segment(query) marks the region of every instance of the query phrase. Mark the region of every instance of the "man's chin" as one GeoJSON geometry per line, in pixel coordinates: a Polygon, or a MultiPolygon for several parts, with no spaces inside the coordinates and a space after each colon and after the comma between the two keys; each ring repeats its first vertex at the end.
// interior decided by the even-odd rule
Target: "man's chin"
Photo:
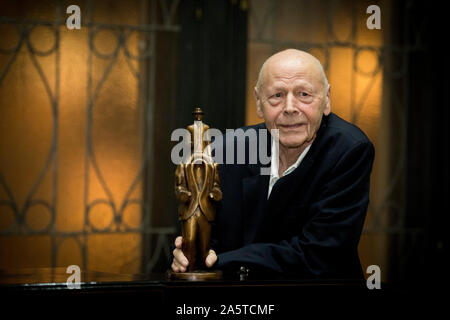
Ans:
{"type": "Polygon", "coordinates": [[[305,144],[306,140],[304,139],[301,140],[297,139],[280,139],[280,145],[286,148],[293,149],[299,148],[303,146],[305,144]]]}

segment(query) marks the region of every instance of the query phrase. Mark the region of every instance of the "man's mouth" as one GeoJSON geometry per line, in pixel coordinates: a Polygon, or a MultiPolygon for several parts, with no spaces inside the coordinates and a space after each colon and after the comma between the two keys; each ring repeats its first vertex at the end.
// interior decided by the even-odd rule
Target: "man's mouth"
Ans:
{"type": "Polygon", "coordinates": [[[284,129],[295,129],[299,128],[305,124],[301,123],[298,123],[296,124],[279,124],[278,127],[280,127],[284,129]]]}

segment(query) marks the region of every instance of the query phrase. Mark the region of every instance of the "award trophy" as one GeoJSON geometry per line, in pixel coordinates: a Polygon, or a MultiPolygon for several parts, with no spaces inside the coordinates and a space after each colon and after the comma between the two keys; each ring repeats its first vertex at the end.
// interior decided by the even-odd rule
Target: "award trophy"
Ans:
{"type": "Polygon", "coordinates": [[[175,191],[176,197],[179,202],[178,213],[182,231],[182,250],[189,262],[186,272],[176,273],[170,270],[166,273],[169,279],[175,279],[195,281],[199,281],[221,279],[222,275],[221,271],[206,270],[205,260],[208,255],[210,248],[211,223],[215,220],[215,204],[222,199],[222,193],[220,187],[218,164],[214,162],[211,154],[210,139],[207,135],[208,126],[202,122],[203,111],[197,107],[194,112],[194,123],[187,128],[191,136],[191,154],[187,161],[178,165],[175,172],[175,191]]]}

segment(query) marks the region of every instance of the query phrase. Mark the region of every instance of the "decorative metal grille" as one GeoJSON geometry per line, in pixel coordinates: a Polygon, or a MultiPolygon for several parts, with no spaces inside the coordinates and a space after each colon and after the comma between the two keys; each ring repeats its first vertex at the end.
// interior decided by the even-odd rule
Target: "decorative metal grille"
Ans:
{"type": "Polygon", "coordinates": [[[7,63],[0,72],[0,86],[9,86],[4,80],[20,51],[26,48],[33,65],[37,71],[45,89],[43,93],[48,96],[51,105],[53,129],[51,145],[45,164],[30,190],[22,206],[16,200],[14,194],[0,170],[0,185],[5,191],[7,199],[0,200],[0,206],[6,206],[13,211],[14,221],[8,228],[0,231],[0,235],[49,235],[51,239],[51,266],[56,267],[59,247],[64,240],[71,238],[79,245],[84,269],[88,268],[88,236],[95,234],[111,234],[138,233],[155,242],[149,246],[153,249],[150,255],[142,254],[148,260],[143,262],[142,272],[151,272],[160,257],[169,256],[170,237],[175,233],[175,227],[151,227],[151,191],[152,181],[143,181],[145,177],[152,174],[144,174],[146,169],[152,171],[152,161],[149,156],[152,150],[153,132],[153,113],[155,101],[155,91],[156,35],[179,32],[180,27],[174,23],[178,7],[179,0],[172,1],[150,0],[148,11],[148,24],[134,24],[130,25],[95,23],[93,13],[94,0],[87,2],[87,17],[83,16],[82,27],[88,29],[87,86],[86,141],[84,207],[84,220],[82,230],[71,232],[59,230],[55,222],[58,214],[56,208],[58,184],[58,153],[60,94],[60,81],[61,31],[65,26],[67,16],[60,0],[56,5],[56,17],[55,21],[35,20],[19,20],[0,16],[0,23],[10,25],[17,29],[19,36],[17,44],[11,48],[0,47],[0,54],[9,56],[7,63]],[[145,131],[142,138],[145,146],[140,167],[122,202],[118,204],[112,193],[96,159],[96,153],[92,143],[92,133],[93,111],[100,93],[113,67],[117,61],[120,51],[126,58],[126,62],[138,85],[138,101],[145,116],[145,131]],[[34,206],[44,206],[51,216],[48,225],[38,231],[27,224],[26,219],[29,209],[34,206]],[[30,34],[38,27],[48,28],[54,36],[54,43],[50,49],[43,51],[36,49],[30,40],[30,34]],[[101,203],[110,207],[113,213],[113,218],[108,226],[100,229],[91,223],[90,214],[92,208],[101,203]],[[108,53],[102,52],[96,48],[95,41],[98,33],[105,30],[113,34],[116,40],[114,49],[108,53]],[[139,204],[142,208],[142,220],[139,226],[129,226],[123,219],[124,209],[131,204],[139,204]],[[52,173],[51,202],[36,196],[36,192],[44,177],[51,169],[52,173]],[[144,40],[146,49],[135,55],[127,46],[127,40],[133,32],[138,32],[144,40]],[[91,173],[96,176],[106,197],[88,200],[89,181],[91,173]],[[55,84],[50,83],[45,71],[36,57],[52,57],[55,63],[54,76],[55,84]],[[93,57],[106,61],[106,68],[94,85],[93,79],[93,57]],[[147,193],[140,198],[130,196],[140,181],[147,184],[147,193]],[[139,63],[138,69],[133,62],[139,63]]]}

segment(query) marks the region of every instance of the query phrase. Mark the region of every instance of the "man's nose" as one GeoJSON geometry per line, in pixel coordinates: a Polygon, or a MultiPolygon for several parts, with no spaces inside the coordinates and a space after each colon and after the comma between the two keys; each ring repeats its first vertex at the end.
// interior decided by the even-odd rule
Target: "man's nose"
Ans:
{"type": "Polygon", "coordinates": [[[298,111],[295,104],[295,98],[293,94],[289,93],[286,98],[286,102],[284,110],[284,113],[289,114],[293,114],[298,113],[298,111]]]}

